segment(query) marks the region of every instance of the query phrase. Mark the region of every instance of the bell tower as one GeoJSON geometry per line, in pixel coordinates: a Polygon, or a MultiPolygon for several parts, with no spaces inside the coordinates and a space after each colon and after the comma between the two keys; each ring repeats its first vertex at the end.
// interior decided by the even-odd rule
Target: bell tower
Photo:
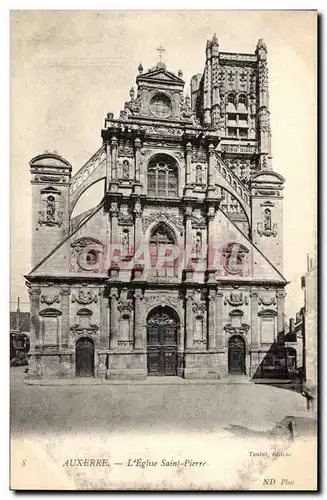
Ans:
{"type": "Polygon", "coordinates": [[[72,167],[69,162],[57,154],[46,152],[35,157],[29,162],[30,166],[32,190],[32,266],[33,268],[56,247],[69,232],[69,191],[72,167]]]}

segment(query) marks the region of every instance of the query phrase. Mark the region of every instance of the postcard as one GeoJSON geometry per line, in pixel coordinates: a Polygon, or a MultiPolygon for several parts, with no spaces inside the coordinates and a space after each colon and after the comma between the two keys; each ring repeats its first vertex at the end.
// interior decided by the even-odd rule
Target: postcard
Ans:
{"type": "Polygon", "coordinates": [[[19,10],[11,12],[11,205],[10,421],[11,425],[11,490],[317,491],[317,426],[318,404],[317,355],[316,159],[317,11],[157,11],[19,10]]]}

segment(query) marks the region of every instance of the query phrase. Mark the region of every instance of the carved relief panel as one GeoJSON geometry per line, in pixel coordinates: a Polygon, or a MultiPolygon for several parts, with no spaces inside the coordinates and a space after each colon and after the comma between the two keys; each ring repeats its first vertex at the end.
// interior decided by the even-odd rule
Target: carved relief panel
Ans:
{"type": "Polygon", "coordinates": [[[82,237],[75,241],[71,245],[70,272],[85,273],[85,272],[94,273],[101,273],[105,272],[105,263],[104,246],[100,241],[89,237],[82,237]]]}
{"type": "Polygon", "coordinates": [[[250,260],[249,249],[237,243],[228,243],[222,250],[220,264],[219,268],[217,272],[218,276],[236,276],[245,277],[250,275],[250,260]]]}
{"type": "Polygon", "coordinates": [[[41,197],[40,204],[40,208],[37,219],[38,225],[40,227],[44,226],[53,227],[61,227],[63,222],[63,211],[61,207],[61,192],[56,188],[49,186],[48,188],[42,189],[40,193],[41,197]]]}
{"type": "Polygon", "coordinates": [[[278,233],[278,224],[273,222],[271,205],[274,206],[271,204],[267,205],[267,202],[262,208],[262,222],[258,222],[257,225],[257,231],[259,235],[260,236],[264,236],[269,237],[271,236],[276,237],[278,233]]]}

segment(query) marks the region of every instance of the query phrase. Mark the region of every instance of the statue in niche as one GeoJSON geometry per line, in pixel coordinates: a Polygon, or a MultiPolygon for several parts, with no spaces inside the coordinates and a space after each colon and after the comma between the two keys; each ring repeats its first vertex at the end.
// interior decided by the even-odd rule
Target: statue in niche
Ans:
{"type": "Polygon", "coordinates": [[[129,177],[129,171],[130,169],[128,160],[124,160],[123,162],[122,171],[122,178],[124,179],[128,179],[129,177]]]}
{"type": "Polygon", "coordinates": [[[124,230],[122,234],[122,244],[124,252],[127,253],[128,249],[129,241],[129,235],[127,230],[124,230]]]}
{"type": "Polygon", "coordinates": [[[267,236],[267,237],[271,236],[276,237],[277,235],[277,229],[278,223],[272,224],[271,211],[269,208],[266,208],[263,213],[263,221],[257,223],[257,227],[258,233],[261,236],[267,236]]]}
{"type": "Polygon", "coordinates": [[[130,238],[129,231],[126,229],[124,229],[122,233],[122,255],[124,260],[129,260],[131,257],[130,238]]]}
{"type": "Polygon", "coordinates": [[[271,210],[268,208],[266,208],[264,212],[264,231],[271,231],[271,210]]]}
{"type": "Polygon", "coordinates": [[[198,261],[201,260],[202,252],[202,233],[199,231],[197,231],[194,236],[194,260],[198,261]]]}
{"type": "Polygon", "coordinates": [[[201,232],[197,232],[196,235],[196,252],[198,255],[201,254],[202,248],[202,236],[201,232]]]}
{"type": "Polygon", "coordinates": [[[47,205],[46,210],[47,220],[51,220],[54,219],[55,213],[55,200],[54,196],[50,195],[47,199],[47,205]]]}
{"type": "Polygon", "coordinates": [[[202,184],[202,169],[201,165],[197,165],[196,170],[196,184],[202,184]]]}

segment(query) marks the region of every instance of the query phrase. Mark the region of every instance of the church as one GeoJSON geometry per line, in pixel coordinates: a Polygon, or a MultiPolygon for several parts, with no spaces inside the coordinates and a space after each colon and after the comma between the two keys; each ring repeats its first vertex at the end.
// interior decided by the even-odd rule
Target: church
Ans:
{"type": "Polygon", "coordinates": [[[221,52],[216,34],[206,44],[204,70],[190,79],[190,95],[184,94],[183,72],[174,73],[168,69],[162,59],[160,46],[158,63],[146,72],[140,63],[136,77],[136,87],[132,87],[119,117],[108,111],[101,134],[101,146],[74,176],[69,161],[57,154],[47,152],[30,159],[32,202],[32,270],[25,276],[30,298],[31,328],[28,378],[60,378],[93,377],[105,379],[143,379],[154,376],[173,376],[191,379],[210,379],[227,378],[230,374],[252,377],[270,362],[269,352],[284,332],[284,305],[286,280],[283,276],[283,177],[272,169],[267,53],[265,42],[260,38],[252,54],[221,52]],[[103,184],[103,196],[95,207],[74,217],[73,210],[80,197],[98,181],[103,184]]]}

